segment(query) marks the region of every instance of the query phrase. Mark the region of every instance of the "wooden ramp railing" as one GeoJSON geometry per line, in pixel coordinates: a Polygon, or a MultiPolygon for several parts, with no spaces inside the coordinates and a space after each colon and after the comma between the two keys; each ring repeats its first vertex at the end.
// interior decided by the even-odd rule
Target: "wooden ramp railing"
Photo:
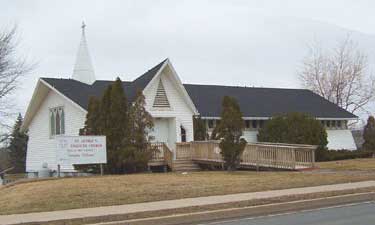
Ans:
{"type": "Polygon", "coordinates": [[[168,165],[172,170],[173,162],[173,154],[172,152],[164,142],[155,142],[151,144],[151,148],[153,149],[151,160],[149,162],[149,166],[153,166],[168,165]]]}
{"type": "Polygon", "coordinates": [[[192,156],[191,151],[192,151],[191,147],[192,147],[191,143],[187,142],[184,142],[180,143],[176,143],[176,150],[177,148],[176,155],[176,159],[179,160],[191,160],[192,158],[192,156]]]}
{"type": "MultiPolygon", "coordinates": [[[[262,167],[282,169],[291,169],[293,170],[307,168],[313,168],[315,161],[315,152],[316,146],[308,145],[287,144],[279,143],[248,143],[241,157],[240,167],[255,167],[257,168],[262,167]]],[[[220,153],[219,141],[195,141],[197,142],[183,143],[176,143],[176,159],[190,159],[196,161],[208,163],[222,163],[224,162],[220,153]]]]}

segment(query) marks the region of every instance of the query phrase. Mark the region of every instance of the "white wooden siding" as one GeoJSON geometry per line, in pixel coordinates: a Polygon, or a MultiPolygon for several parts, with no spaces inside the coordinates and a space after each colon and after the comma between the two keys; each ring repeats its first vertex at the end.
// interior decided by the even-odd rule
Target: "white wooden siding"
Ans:
{"type": "MultiPolygon", "coordinates": [[[[327,146],[329,150],[339,150],[343,149],[348,150],[357,150],[354,139],[350,130],[346,129],[347,130],[327,130],[327,134],[328,144],[327,146]]],[[[243,139],[244,137],[247,142],[257,142],[257,137],[258,131],[253,130],[255,131],[244,131],[243,134],[243,139]]],[[[207,132],[210,134],[211,136],[211,132],[207,132]]]]}
{"type": "MultiPolygon", "coordinates": [[[[52,170],[57,170],[56,159],[56,144],[55,139],[50,137],[49,113],[49,109],[55,107],[62,106],[64,107],[65,121],[65,135],[79,135],[79,129],[83,127],[86,113],[82,110],[73,105],[73,104],[60,95],[53,91],[49,91],[47,96],[44,100],[31,122],[28,129],[29,137],[26,164],[26,172],[36,172],[42,168],[43,163],[47,163],[49,168],[52,170]]],[[[70,165],[61,165],[62,171],[72,171],[73,167],[70,165]]]]}
{"type": "MultiPolygon", "coordinates": [[[[356,146],[354,140],[354,139],[350,130],[327,130],[327,135],[328,143],[327,147],[331,150],[339,150],[343,149],[350,150],[356,150],[356,146]]],[[[258,131],[244,131],[243,133],[243,137],[249,142],[257,142],[257,137],[258,131]]]]}
{"type": "Polygon", "coordinates": [[[177,138],[177,132],[179,131],[176,131],[176,119],[174,118],[170,119],[169,120],[169,141],[168,145],[171,149],[175,149],[176,146],[175,145],[177,138]]]}
{"type": "Polygon", "coordinates": [[[343,149],[350,150],[355,150],[357,149],[356,146],[353,136],[350,130],[346,129],[347,130],[327,130],[327,132],[328,146],[327,144],[328,149],[333,150],[339,150],[343,149]]]}
{"type": "Polygon", "coordinates": [[[252,131],[245,131],[243,132],[243,136],[247,142],[257,142],[257,137],[258,131],[254,130],[252,131]]]}

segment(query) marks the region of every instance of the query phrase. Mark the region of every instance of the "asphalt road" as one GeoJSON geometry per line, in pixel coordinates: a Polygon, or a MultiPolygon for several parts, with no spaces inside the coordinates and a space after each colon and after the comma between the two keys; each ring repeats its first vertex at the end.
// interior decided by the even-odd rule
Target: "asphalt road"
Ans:
{"type": "Polygon", "coordinates": [[[233,219],[224,221],[204,223],[206,225],[375,225],[375,202],[364,202],[366,203],[361,203],[339,206],[319,209],[300,212],[266,216],[262,217],[233,219]]]}

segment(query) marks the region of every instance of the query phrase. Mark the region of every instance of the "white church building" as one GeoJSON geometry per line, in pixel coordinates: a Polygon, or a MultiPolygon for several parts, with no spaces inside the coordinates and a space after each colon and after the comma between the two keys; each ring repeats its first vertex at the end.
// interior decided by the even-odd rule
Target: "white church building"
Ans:
{"type": "MultiPolygon", "coordinates": [[[[257,130],[263,126],[266,121],[275,115],[291,112],[300,112],[307,113],[320,120],[327,130],[328,136],[328,149],[344,149],[355,150],[356,146],[350,130],[346,127],[349,120],[357,120],[356,116],[308,90],[300,89],[262,88],[188,84],[183,84],[169,59],[165,59],[133,81],[124,81],[123,86],[125,93],[130,101],[134,100],[137,88],[142,90],[146,100],[146,108],[154,119],[155,126],[153,133],[156,141],[165,143],[173,152],[176,142],[186,142],[193,141],[193,117],[199,115],[206,121],[210,133],[220,119],[221,101],[224,96],[231,96],[236,98],[240,105],[246,125],[244,136],[248,142],[257,142],[257,130]]],[[[43,78],[39,79],[26,112],[22,129],[28,130],[29,138],[27,153],[26,168],[27,173],[34,173],[40,170],[43,164],[47,164],[50,170],[57,170],[56,153],[57,145],[54,137],[61,135],[76,136],[84,125],[89,98],[92,96],[101,97],[106,87],[114,81],[96,80],[88,49],[83,24],[81,41],[71,79],[43,78]]],[[[73,165],[62,165],[61,170],[67,172],[73,172],[73,165]]]]}

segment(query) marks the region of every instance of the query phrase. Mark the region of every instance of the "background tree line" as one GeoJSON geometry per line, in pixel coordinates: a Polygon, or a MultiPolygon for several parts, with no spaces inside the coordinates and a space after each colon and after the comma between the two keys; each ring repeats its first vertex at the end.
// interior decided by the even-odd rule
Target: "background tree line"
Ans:
{"type": "Polygon", "coordinates": [[[0,148],[0,171],[10,168],[14,168],[8,172],[10,173],[24,173],[26,168],[26,156],[27,148],[28,136],[26,131],[21,130],[21,128],[23,121],[21,114],[19,114],[16,120],[11,133],[7,137],[8,143],[2,148],[0,148]]]}
{"type": "Polygon", "coordinates": [[[370,72],[368,68],[368,59],[366,53],[359,48],[357,43],[353,42],[348,35],[343,41],[338,41],[336,46],[332,48],[322,48],[319,43],[310,45],[308,55],[303,59],[302,66],[298,74],[303,87],[312,91],[342,108],[352,113],[364,112],[371,115],[368,105],[373,102],[375,98],[375,78],[370,72]]]}
{"type": "Polygon", "coordinates": [[[4,29],[0,30],[0,171],[14,166],[12,173],[21,173],[25,172],[26,151],[28,137],[27,132],[20,129],[23,121],[21,114],[19,114],[13,127],[12,127],[10,120],[18,115],[14,111],[15,104],[12,98],[14,93],[20,85],[21,78],[30,72],[35,67],[35,63],[30,63],[26,57],[21,57],[17,54],[17,50],[20,38],[17,34],[17,27],[15,26],[9,29],[4,29]]]}

